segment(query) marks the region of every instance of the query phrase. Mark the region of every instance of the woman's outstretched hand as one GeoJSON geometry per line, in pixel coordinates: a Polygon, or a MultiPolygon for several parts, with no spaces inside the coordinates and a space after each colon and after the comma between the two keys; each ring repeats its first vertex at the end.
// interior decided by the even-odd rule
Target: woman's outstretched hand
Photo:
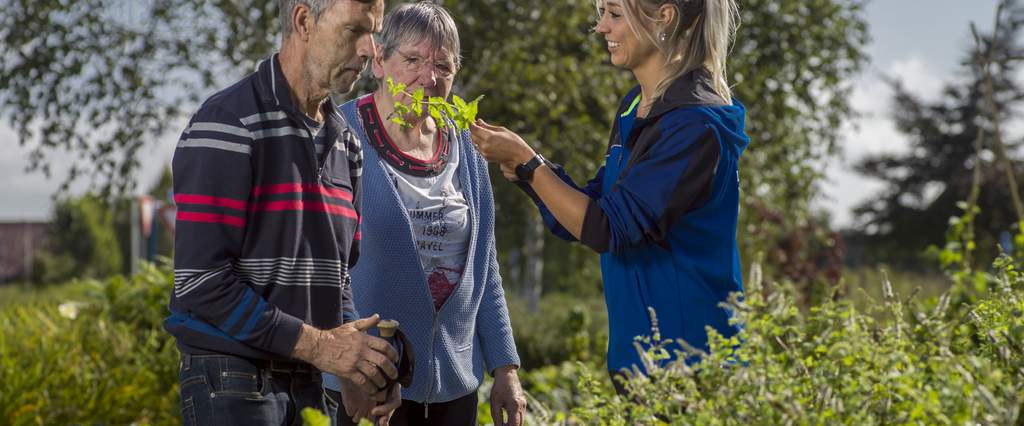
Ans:
{"type": "Polygon", "coordinates": [[[515,180],[514,169],[516,165],[525,163],[536,155],[535,151],[517,134],[501,126],[494,126],[479,119],[470,125],[470,129],[473,143],[484,158],[489,162],[496,163],[500,165],[505,176],[511,180],[515,180]]]}

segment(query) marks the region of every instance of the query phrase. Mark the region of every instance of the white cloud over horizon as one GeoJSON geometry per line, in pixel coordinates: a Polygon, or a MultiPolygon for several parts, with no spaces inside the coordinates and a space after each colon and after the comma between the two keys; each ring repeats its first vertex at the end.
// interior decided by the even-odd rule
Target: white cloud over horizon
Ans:
{"type": "Polygon", "coordinates": [[[913,54],[886,64],[872,67],[857,80],[850,101],[852,107],[860,116],[844,126],[840,142],[843,153],[828,163],[823,198],[817,201],[817,206],[832,213],[833,224],[840,227],[853,226],[852,208],[875,195],[885,188],[882,181],[854,172],[853,166],[867,155],[904,152],[909,146],[909,138],[897,130],[891,114],[894,91],[884,78],[890,78],[899,81],[908,92],[928,102],[938,101],[944,86],[956,77],[950,72],[943,72],[942,68],[930,63],[921,55],[913,54]]]}

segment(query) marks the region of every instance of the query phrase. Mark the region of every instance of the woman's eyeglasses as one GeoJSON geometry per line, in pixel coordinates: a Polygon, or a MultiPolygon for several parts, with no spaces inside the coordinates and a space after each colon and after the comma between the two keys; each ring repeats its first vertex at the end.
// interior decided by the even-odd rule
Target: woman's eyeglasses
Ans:
{"type": "Polygon", "coordinates": [[[401,58],[406,71],[410,72],[419,73],[428,66],[432,66],[434,71],[437,76],[443,79],[449,79],[453,77],[456,71],[455,66],[451,61],[444,61],[431,63],[426,59],[419,56],[396,51],[401,58]]]}

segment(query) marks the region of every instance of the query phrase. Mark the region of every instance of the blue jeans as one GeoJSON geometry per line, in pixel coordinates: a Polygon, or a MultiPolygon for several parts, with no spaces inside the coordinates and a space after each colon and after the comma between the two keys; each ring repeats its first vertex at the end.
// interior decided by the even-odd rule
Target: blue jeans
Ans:
{"type": "Polygon", "coordinates": [[[300,412],[304,407],[312,407],[331,417],[336,416],[337,405],[325,397],[320,371],[306,364],[292,363],[275,363],[226,355],[195,355],[183,354],[179,371],[181,406],[184,425],[302,425],[300,412]]]}

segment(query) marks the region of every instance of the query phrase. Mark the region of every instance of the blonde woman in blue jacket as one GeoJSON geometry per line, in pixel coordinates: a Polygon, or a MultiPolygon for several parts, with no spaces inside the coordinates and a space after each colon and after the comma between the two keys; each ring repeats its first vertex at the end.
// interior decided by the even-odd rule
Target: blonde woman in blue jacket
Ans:
{"type": "MultiPolygon", "coordinates": [[[[600,254],[609,323],[608,368],[613,375],[636,368],[643,372],[644,365],[632,342],[636,336],[651,334],[650,308],[656,312],[662,338],[683,340],[694,347],[707,349],[707,327],[729,337],[737,331],[728,311],[720,306],[732,293],[743,291],[736,234],[739,205],[739,158],[750,141],[744,132],[745,110],[741,103],[733,98],[725,77],[727,52],[738,14],[735,0],[597,0],[600,16],[595,30],[605,39],[612,64],[632,71],[639,84],[624,97],[614,117],[605,164],[585,186],[577,186],[560,168],[545,161],[520,137],[506,129],[481,122],[471,130],[481,153],[490,161],[500,164],[506,177],[518,183],[537,204],[546,224],[557,236],[579,241],[600,254]]],[[[623,392],[622,383],[616,379],[617,390],[623,392]]]]}
{"type": "MultiPolygon", "coordinates": [[[[412,127],[404,127],[389,121],[395,101],[410,102],[402,95],[392,98],[384,81],[389,77],[408,86],[410,92],[422,87],[428,96],[448,97],[459,66],[460,45],[456,25],[446,10],[435,4],[425,2],[401,5],[386,15],[372,67],[374,75],[381,83],[379,90],[343,105],[340,109],[364,149],[360,260],[351,272],[356,310],[381,314],[381,318],[398,320],[416,355],[412,386],[401,390],[403,402],[391,419],[391,424],[444,425],[476,425],[477,391],[487,371],[495,380],[490,396],[494,424],[521,425],[526,403],[516,371],[519,363],[496,259],[493,202],[486,162],[472,147],[469,133],[436,123],[429,115],[403,117],[412,127]]],[[[353,387],[341,382],[343,402],[338,414],[339,424],[346,424],[347,417],[363,418],[373,404],[344,391],[353,387]]],[[[337,389],[340,383],[328,377],[326,387],[337,389]]]]}

